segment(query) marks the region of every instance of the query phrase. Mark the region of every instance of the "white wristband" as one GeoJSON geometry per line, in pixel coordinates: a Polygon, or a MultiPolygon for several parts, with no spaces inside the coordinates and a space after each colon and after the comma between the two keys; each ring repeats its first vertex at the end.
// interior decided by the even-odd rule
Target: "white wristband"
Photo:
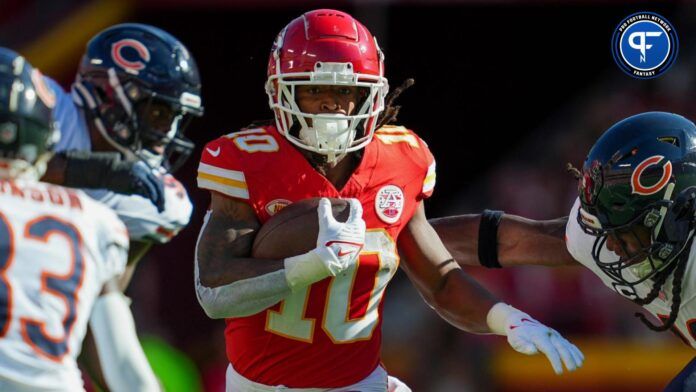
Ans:
{"type": "Polygon", "coordinates": [[[291,290],[295,290],[309,285],[332,275],[315,249],[304,254],[287,258],[284,260],[285,276],[291,290]]]}
{"type": "Polygon", "coordinates": [[[510,305],[500,302],[494,305],[488,312],[486,320],[489,327],[492,332],[498,335],[507,336],[507,332],[510,316],[514,313],[523,313],[510,305]]]}

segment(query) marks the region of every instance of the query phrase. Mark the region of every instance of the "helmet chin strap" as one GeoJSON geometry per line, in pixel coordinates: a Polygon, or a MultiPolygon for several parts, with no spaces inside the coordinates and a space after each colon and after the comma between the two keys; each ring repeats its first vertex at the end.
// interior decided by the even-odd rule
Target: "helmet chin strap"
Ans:
{"type": "MultiPolygon", "coordinates": [[[[165,153],[159,154],[145,147],[143,147],[134,153],[149,166],[152,168],[163,168],[165,161],[165,153]]],[[[179,131],[179,129],[183,115],[177,115],[173,120],[170,126],[170,130],[166,132],[166,136],[160,141],[166,146],[169,145],[174,139],[179,131]]]]}
{"type": "Polygon", "coordinates": [[[137,156],[132,150],[121,145],[111,138],[106,130],[104,125],[100,118],[94,118],[94,123],[101,136],[115,149],[124,155],[128,160],[133,159],[137,157],[137,156]]]}
{"type": "MultiPolygon", "coordinates": [[[[650,259],[646,257],[646,259],[631,266],[629,268],[635,276],[641,279],[655,271],[655,269],[660,270],[665,263],[664,259],[654,258],[652,264],[650,259]]],[[[667,211],[667,206],[665,205],[661,206],[659,212],[659,218],[655,224],[654,233],[659,233],[665,218],[667,211]]],[[[669,201],[672,199],[672,194],[676,183],[672,182],[668,184],[662,200],[669,201]]]]}
{"type": "MultiPolygon", "coordinates": [[[[663,222],[667,212],[667,206],[663,205],[660,209],[659,213],[660,217],[655,228],[654,232],[659,233],[662,227],[663,222]]],[[[667,186],[665,193],[662,200],[668,201],[672,200],[672,194],[674,190],[675,186],[675,182],[670,182],[667,186]]]]}
{"type": "Polygon", "coordinates": [[[346,150],[351,144],[354,139],[355,133],[354,129],[349,131],[349,122],[343,115],[337,114],[322,114],[322,117],[312,119],[312,126],[310,127],[303,121],[299,134],[299,138],[309,145],[315,148],[327,151],[320,154],[326,155],[328,164],[335,162],[340,158],[344,156],[346,150]]]}

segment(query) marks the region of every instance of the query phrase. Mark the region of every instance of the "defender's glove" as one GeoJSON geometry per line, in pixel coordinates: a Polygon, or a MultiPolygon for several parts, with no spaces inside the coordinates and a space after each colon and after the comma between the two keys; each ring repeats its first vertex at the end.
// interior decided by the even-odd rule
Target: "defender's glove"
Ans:
{"type": "Polygon", "coordinates": [[[66,167],[63,185],[76,188],[86,188],[107,189],[114,192],[128,195],[137,194],[150,200],[157,208],[158,212],[163,212],[165,200],[163,179],[154,174],[152,170],[142,161],[122,161],[120,153],[114,152],[69,151],[60,153],[66,161],[66,167]]]}
{"type": "Polygon", "coordinates": [[[491,331],[499,335],[507,336],[509,344],[517,351],[529,355],[535,354],[540,351],[547,356],[556,374],[561,374],[563,370],[562,362],[568,371],[572,371],[582,366],[585,357],[578,348],[563,337],[556,331],[540,323],[527,314],[507,304],[500,302],[491,308],[487,316],[487,322],[491,331]]]}
{"type": "Polygon", "coordinates": [[[355,199],[349,199],[350,213],[347,221],[343,223],[336,221],[332,213],[332,207],[329,199],[323,198],[319,202],[318,209],[319,231],[317,241],[317,248],[305,254],[288,258],[284,260],[287,281],[291,289],[303,287],[330,276],[335,276],[354,265],[364,245],[365,239],[366,224],[362,218],[362,207],[359,201],[355,199]]]}

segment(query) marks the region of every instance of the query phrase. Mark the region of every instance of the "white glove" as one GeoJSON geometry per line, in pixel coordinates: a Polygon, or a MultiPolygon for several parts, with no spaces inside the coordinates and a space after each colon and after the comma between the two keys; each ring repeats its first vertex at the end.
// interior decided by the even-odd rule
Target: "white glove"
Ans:
{"type": "Polygon", "coordinates": [[[572,371],[582,366],[585,357],[578,348],[563,337],[556,331],[540,323],[527,314],[505,303],[499,302],[490,309],[487,316],[487,322],[491,331],[499,335],[507,336],[509,344],[517,351],[524,354],[531,355],[541,352],[547,356],[556,374],[561,374],[563,370],[562,362],[568,371],[572,371]]]}
{"type": "Polygon", "coordinates": [[[412,390],[407,385],[397,378],[392,376],[388,376],[388,383],[387,392],[412,392],[412,390]]]}
{"type": "Polygon", "coordinates": [[[319,231],[317,239],[317,248],[302,255],[286,258],[284,262],[286,274],[286,279],[291,289],[303,287],[330,276],[335,276],[354,265],[364,245],[365,239],[366,224],[362,218],[362,207],[358,199],[349,199],[350,214],[347,221],[343,223],[336,221],[332,213],[331,204],[327,198],[322,198],[319,202],[317,211],[318,213],[319,231]]]}

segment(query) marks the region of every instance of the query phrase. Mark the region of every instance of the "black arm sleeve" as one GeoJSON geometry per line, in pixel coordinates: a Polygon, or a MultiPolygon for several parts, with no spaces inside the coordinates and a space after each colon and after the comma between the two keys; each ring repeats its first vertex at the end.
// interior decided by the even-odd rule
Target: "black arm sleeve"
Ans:
{"type": "Polygon", "coordinates": [[[498,227],[502,218],[503,211],[484,210],[481,216],[479,227],[478,252],[479,260],[482,266],[489,268],[502,268],[502,267],[498,259],[498,248],[497,237],[498,227]]]}

